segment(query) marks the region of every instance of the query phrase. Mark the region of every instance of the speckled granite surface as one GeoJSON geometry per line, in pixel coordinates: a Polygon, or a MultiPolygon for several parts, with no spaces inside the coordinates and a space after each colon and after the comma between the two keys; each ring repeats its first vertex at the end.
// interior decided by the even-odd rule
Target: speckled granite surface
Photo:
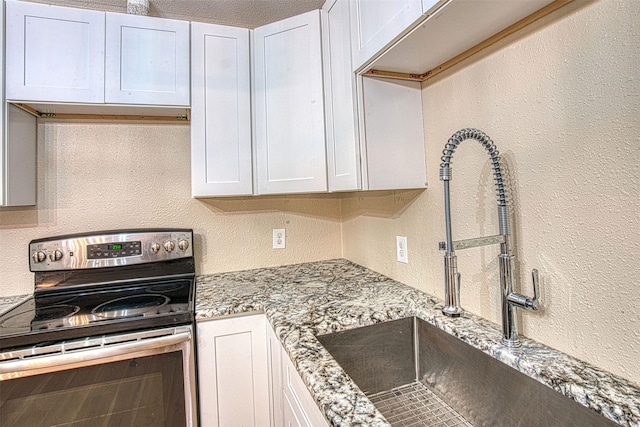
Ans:
{"type": "Polygon", "coordinates": [[[317,403],[332,426],[385,426],[389,425],[370,402],[316,339],[317,335],[415,315],[421,318],[579,402],[600,412],[608,418],[624,426],[640,427],[640,389],[627,381],[525,338],[522,339],[522,347],[511,351],[501,344],[501,332],[496,325],[481,318],[468,314],[458,319],[450,319],[440,314],[441,302],[437,299],[345,260],[332,260],[296,265],[202,276],[198,277],[196,315],[199,320],[260,310],[264,312],[317,403]]]}

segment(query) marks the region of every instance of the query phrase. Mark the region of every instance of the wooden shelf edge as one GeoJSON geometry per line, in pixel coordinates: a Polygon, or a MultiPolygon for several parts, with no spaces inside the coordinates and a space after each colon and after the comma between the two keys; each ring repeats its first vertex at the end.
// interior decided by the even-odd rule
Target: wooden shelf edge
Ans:
{"type": "Polygon", "coordinates": [[[118,121],[134,121],[157,122],[165,122],[190,123],[189,109],[185,109],[185,115],[154,115],[132,114],[93,114],[71,113],[51,113],[41,112],[34,108],[26,104],[18,103],[11,104],[41,119],[66,120],[90,120],[95,121],[99,120],[118,121]]]}

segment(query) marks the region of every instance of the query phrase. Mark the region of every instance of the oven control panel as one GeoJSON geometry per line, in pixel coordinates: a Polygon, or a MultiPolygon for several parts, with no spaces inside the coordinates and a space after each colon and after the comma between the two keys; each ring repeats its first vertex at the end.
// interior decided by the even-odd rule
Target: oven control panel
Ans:
{"type": "Polygon", "coordinates": [[[139,229],[141,230],[110,231],[69,235],[35,240],[29,243],[30,268],[32,272],[98,268],[166,261],[183,258],[193,257],[193,231],[189,229],[139,229]]]}

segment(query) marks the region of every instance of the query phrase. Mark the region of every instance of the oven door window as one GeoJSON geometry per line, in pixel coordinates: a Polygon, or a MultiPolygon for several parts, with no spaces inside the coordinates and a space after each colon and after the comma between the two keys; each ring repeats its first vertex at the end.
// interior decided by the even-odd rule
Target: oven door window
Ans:
{"type": "Polygon", "coordinates": [[[149,427],[188,427],[194,419],[189,408],[193,399],[191,392],[192,363],[188,362],[189,343],[183,343],[182,348],[148,350],[127,355],[93,359],[88,365],[75,363],[71,369],[65,363],[65,354],[51,355],[52,362],[45,372],[33,373],[39,369],[36,363],[31,371],[24,376],[6,379],[0,382],[0,413],[2,417],[2,425],[38,427],[68,426],[79,427],[120,427],[124,426],[149,427]]]}

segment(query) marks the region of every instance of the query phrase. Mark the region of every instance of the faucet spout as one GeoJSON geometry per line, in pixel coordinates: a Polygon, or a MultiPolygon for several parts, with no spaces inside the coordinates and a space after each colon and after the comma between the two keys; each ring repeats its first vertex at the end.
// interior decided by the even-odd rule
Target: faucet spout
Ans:
{"type": "Polygon", "coordinates": [[[460,274],[457,269],[457,257],[454,250],[499,243],[501,248],[499,259],[500,263],[500,282],[502,293],[502,307],[503,335],[505,344],[510,347],[519,346],[515,313],[515,307],[537,310],[538,306],[537,270],[534,270],[534,298],[529,298],[514,292],[513,280],[514,258],[510,250],[510,230],[506,189],[501,168],[499,152],[491,139],[483,132],[477,129],[465,128],[455,133],[448,141],[443,151],[442,162],[440,166],[440,179],[444,185],[445,231],[446,235],[446,241],[440,243],[440,248],[447,250],[444,257],[445,271],[445,305],[442,310],[443,314],[452,317],[459,317],[464,312],[460,305],[460,274]],[[491,159],[497,193],[498,217],[499,234],[495,236],[470,239],[454,242],[452,238],[450,195],[449,181],[452,177],[451,163],[453,154],[462,141],[472,139],[482,144],[491,159]]]}

